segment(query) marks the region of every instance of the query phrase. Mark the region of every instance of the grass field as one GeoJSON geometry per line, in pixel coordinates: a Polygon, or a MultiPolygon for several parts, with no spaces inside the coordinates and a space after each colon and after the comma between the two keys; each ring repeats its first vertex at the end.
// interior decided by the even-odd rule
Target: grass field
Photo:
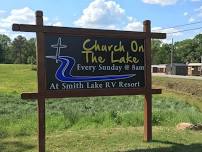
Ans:
{"type": "MultiPolygon", "coordinates": [[[[128,127],[126,128],[115,128],[93,129],[83,130],[69,131],[71,130],[64,131],[60,131],[52,133],[47,134],[47,142],[46,148],[48,152],[79,152],[87,152],[91,151],[100,152],[106,151],[113,152],[117,151],[122,152],[201,152],[202,147],[201,140],[202,132],[186,131],[176,131],[175,128],[169,127],[154,127],[153,130],[154,137],[152,143],[146,143],[142,141],[143,137],[143,127],[128,127]]],[[[27,136],[11,137],[0,140],[0,148],[5,152],[15,151],[16,152],[36,152],[37,143],[37,139],[36,134],[32,136],[27,136]]]]}
{"type": "MultiPolygon", "coordinates": [[[[155,77],[153,79],[154,87],[159,87],[164,89],[162,95],[153,95],[153,111],[154,139],[153,143],[143,143],[143,102],[144,98],[140,96],[99,97],[89,98],[53,99],[46,101],[46,120],[47,142],[47,151],[102,151],[145,152],[162,152],[160,151],[172,152],[185,151],[202,152],[202,131],[177,131],[175,127],[177,123],[181,122],[202,123],[202,97],[200,93],[202,86],[202,81],[186,80],[155,77]]],[[[0,65],[0,151],[4,152],[9,151],[37,151],[37,106],[35,101],[25,101],[20,99],[20,93],[24,91],[28,92],[36,90],[36,71],[32,71],[30,65],[0,65]]]]}

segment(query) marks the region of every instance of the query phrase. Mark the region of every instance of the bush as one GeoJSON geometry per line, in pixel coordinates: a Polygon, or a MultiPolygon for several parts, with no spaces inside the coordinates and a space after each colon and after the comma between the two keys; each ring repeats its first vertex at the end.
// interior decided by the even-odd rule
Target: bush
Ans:
{"type": "Polygon", "coordinates": [[[113,111],[111,112],[110,113],[111,118],[117,125],[121,125],[123,119],[122,118],[120,114],[116,111],[113,111]]]}
{"type": "Polygon", "coordinates": [[[135,127],[138,126],[142,126],[144,122],[144,117],[143,112],[129,112],[122,115],[122,124],[125,126],[131,126],[135,127]]]}
{"type": "Polygon", "coordinates": [[[166,121],[166,115],[161,111],[155,111],[154,110],[153,115],[152,121],[153,125],[160,125],[164,122],[166,121]]]}
{"type": "Polygon", "coordinates": [[[79,111],[78,110],[78,109],[71,108],[65,109],[65,107],[62,111],[64,117],[65,123],[65,127],[67,128],[71,127],[77,123],[79,119],[80,115],[79,111]]]}

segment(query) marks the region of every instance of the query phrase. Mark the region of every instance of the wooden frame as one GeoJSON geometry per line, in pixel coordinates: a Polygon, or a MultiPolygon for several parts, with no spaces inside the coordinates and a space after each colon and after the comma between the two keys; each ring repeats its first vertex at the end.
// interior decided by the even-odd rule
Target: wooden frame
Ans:
{"type": "MultiPolygon", "coordinates": [[[[47,91],[42,95],[46,98],[60,98],[81,97],[85,97],[102,96],[113,96],[130,95],[145,95],[146,90],[138,89],[107,89],[107,91],[104,89],[96,89],[92,91],[93,90],[82,90],[82,92],[81,94],[79,89],[77,90],[61,91],[57,91],[57,93],[54,93],[54,91],[47,91]]],[[[43,94],[37,93],[22,93],[21,96],[22,99],[37,99],[43,94]]],[[[150,92],[152,94],[161,94],[161,89],[151,89],[150,92]]]]}
{"type": "Polygon", "coordinates": [[[162,39],[166,38],[166,33],[151,33],[151,22],[148,20],[144,21],[143,26],[143,32],[116,31],[112,30],[103,30],[91,29],[73,28],[63,27],[43,26],[43,11],[36,11],[36,25],[18,24],[13,24],[12,28],[14,32],[15,31],[32,32],[36,32],[37,44],[37,67],[38,89],[38,93],[22,93],[21,98],[24,99],[37,99],[38,103],[38,146],[39,152],[45,152],[45,98],[54,98],[77,97],[104,96],[123,95],[145,95],[144,108],[144,141],[152,141],[152,94],[161,94],[161,89],[152,89],[151,74],[151,38],[162,39]],[[102,89],[76,90],[54,91],[47,91],[46,88],[45,74],[44,43],[44,34],[46,33],[63,34],[81,36],[86,36],[84,35],[102,37],[129,38],[140,38],[145,40],[144,66],[146,70],[144,74],[145,80],[145,88],[134,89],[128,88],[130,89],[102,89]]]}

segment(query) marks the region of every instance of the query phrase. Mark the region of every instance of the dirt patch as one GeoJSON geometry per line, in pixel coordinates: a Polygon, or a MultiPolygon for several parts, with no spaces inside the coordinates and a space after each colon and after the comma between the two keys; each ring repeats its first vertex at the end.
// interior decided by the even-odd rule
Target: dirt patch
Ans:
{"type": "Polygon", "coordinates": [[[183,122],[176,125],[176,127],[177,130],[187,130],[185,129],[193,130],[197,130],[195,131],[200,130],[202,130],[202,124],[194,124],[183,122]]]}

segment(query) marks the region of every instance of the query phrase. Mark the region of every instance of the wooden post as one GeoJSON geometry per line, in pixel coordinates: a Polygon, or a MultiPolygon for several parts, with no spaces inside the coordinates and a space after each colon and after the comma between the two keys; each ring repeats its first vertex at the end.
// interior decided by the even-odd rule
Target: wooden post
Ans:
{"type": "MultiPolygon", "coordinates": [[[[39,152],[45,152],[45,73],[44,54],[44,33],[42,32],[38,32],[36,33],[37,43],[37,64],[37,68],[38,86],[38,94],[39,92],[38,101],[38,148],[39,152]]],[[[43,27],[43,12],[41,11],[37,11],[36,14],[36,25],[43,27]]]]}
{"type": "Polygon", "coordinates": [[[143,26],[143,31],[146,32],[145,45],[145,68],[146,66],[145,75],[145,81],[146,91],[144,103],[144,141],[148,141],[146,142],[152,141],[152,91],[151,93],[152,88],[151,75],[151,22],[149,20],[145,20],[143,23],[144,27],[143,26]]]}

